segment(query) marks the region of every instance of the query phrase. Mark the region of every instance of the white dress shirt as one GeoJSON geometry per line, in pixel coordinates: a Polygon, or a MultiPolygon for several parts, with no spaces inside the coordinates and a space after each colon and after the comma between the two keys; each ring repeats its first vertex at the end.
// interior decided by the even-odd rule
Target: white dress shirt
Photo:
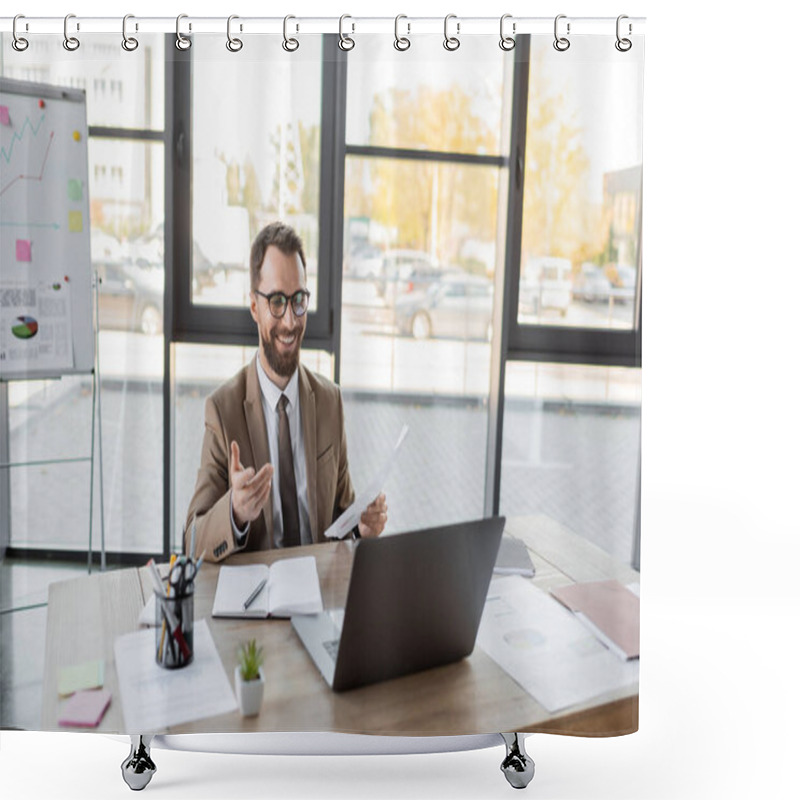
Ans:
{"type": "MultiPolygon", "coordinates": [[[[283,547],[283,525],[280,493],[279,454],[279,423],[277,406],[282,394],[286,395],[288,402],[286,410],[289,425],[300,522],[300,537],[302,545],[313,544],[310,527],[307,475],[301,414],[299,405],[298,370],[295,371],[284,391],[271,381],[262,367],[259,354],[257,360],[257,372],[261,393],[262,409],[266,423],[270,460],[274,468],[271,489],[274,544],[278,547],[283,547]]],[[[249,531],[249,522],[241,532],[235,525],[231,505],[231,525],[237,540],[241,542],[249,531]]]]}

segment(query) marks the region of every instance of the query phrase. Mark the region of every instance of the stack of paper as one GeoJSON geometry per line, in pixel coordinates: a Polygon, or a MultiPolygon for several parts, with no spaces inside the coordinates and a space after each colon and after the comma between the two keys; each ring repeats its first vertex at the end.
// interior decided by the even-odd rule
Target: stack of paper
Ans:
{"type": "Polygon", "coordinates": [[[164,731],[168,727],[233,711],[237,706],[231,686],[205,620],[200,620],[194,627],[194,660],[188,665],[178,669],[164,669],[156,663],[154,636],[150,629],[120,636],[115,640],[114,651],[126,730],[144,733],[156,733],[164,731]]]}
{"type": "Polygon", "coordinates": [[[601,694],[638,683],[639,660],[626,661],[619,658],[602,645],[566,608],[520,575],[492,579],[476,641],[482,650],[488,655],[524,689],[551,713],[578,703],[585,702],[601,694]]]}

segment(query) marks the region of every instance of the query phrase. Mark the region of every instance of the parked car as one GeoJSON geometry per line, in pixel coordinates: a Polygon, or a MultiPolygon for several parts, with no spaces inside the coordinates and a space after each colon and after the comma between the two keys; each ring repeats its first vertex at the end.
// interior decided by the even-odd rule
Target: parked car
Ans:
{"type": "Polygon", "coordinates": [[[634,301],[636,290],[636,270],[633,266],[618,264],[611,264],[606,267],[606,273],[609,278],[611,285],[610,294],[614,301],[623,304],[628,304],[634,301]]]}
{"type": "Polygon", "coordinates": [[[493,299],[493,283],[487,278],[462,273],[449,273],[423,291],[417,291],[398,298],[395,307],[395,319],[400,332],[418,339],[426,339],[432,337],[447,337],[463,339],[491,339],[493,299]]]}
{"type": "Polygon", "coordinates": [[[99,320],[101,329],[137,331],[150,335],[160,334],[163,330],[163,304],[164,272],[162,267],[152,265],[143,259],[138,259],[136,263],[129,261],[94,261],[93,266],[100,278],[99,293],[99,320]]]}
{"type": "Polygon", "coordinates": [[[547,309],[557,310],[563,318],[566,314],[572,299],[572,269],[570,259],[553,257],[532,257],[527,260],[520,283],[519,312],[525,314],[535,314],[547,309]]]}
{"type": "Polygon", "coordinates": [[[413,250],[389,250],[384,254],[376,284],[378,295],[383,297],[388,306],[394,305],[398,297],[416,291],[423,291],[440,280],[445,271],[439,263],[426,253],[413,250]]]}
{"type": "Polygon", "coordinates": [[[573,289],[573,297],[589,303],[600,302],[608,302],[611,289],[611,283],[599,266],[589,262],[584,262],[574,282],[573,289]]]}
{"type": "MultiPolygon", "coordinates": [[[[192,261],[191,265],[193,293],[198,293],[217,285],[218,281],[227,279],[227,274],[232,265],[217,264],[211,261],[200,248],[197,241],[193,239],[192,246],[192,261]]],[[[164,265],[164,229],[162,223],[153,230],[130,241],[124,251],[132,258],[134,263],[148,263],[152,265],[164,265]]],[[[245,270],[245,265],[233,265],[238,269],[245,270]]]]}
{"type": "Polygon", "coordinates": [[[347,266],[348,273],[351,277],[361,279],[370,279],[375,280],[380,276],[383,259],[383,251],[377,247],[365,243],[361,243],[354,246],[348,255],[347,266]]]}

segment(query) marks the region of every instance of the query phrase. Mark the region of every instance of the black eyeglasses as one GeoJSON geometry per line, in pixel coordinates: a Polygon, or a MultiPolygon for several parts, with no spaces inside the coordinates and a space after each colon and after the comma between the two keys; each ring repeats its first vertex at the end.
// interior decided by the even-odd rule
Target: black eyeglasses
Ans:
{"type": "Polygon", "coordinates": [[[253,289],[254,293],[266,299],[272,316],[279,319],[283,317],[290,302],[292,306],[292,310],[295,317],[301,317],[306,313],[311,292],[306,289],[301,289],[289,296],[282,292],[278,291],[267,293],[262,292],[257,289],[253,289]]]}

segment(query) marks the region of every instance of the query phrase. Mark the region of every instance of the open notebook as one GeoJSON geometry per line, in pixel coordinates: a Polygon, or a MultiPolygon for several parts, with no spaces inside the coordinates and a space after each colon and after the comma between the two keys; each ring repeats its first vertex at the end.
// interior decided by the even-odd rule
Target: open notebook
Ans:
{"type": "Polygon", "coordinates": [[[294,614],[312,614],[321,612],[323,608],[315,559],[311,556],[295,558],[288,558],[275,562],[271,567],[261,564],[238,566],[221,566],[212,612],[212,617],[252,618],[288,617],[294,614]],[[262,580],[266,580],[266,584],[246,610],[244,604],[262,580]]]}

